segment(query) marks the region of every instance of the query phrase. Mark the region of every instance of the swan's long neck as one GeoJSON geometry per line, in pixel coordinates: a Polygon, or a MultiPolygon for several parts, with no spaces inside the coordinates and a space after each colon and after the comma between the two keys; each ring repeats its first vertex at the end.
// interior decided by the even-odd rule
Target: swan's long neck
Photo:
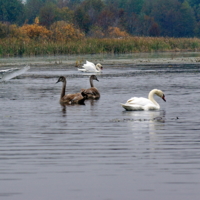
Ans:
{"type": "Polygon", "coordinates": [[[100,72],[101,70],[97,65],[95,66],[97,71],[100,72]]]}
{"type": "Polygon", "coordinates": [[[150,92],[148,96],[148,99],[152,101],[159,109],[160,107],[160,105],[156,102],[154,98],[154,94],[156,94],[156,90],[155,89],[151,91],[150,92]]]}
{"type": "Polygon", "coordinates": [[[90,79],[90,83],[91,87],[94,87],[93,82],[93,80],[91,76],[90,79]]]}
{"type": "Polygon", "coordinates": [[[65,97],[66,84],[66,80],[64,80],[62,89],[61,94],[61,99],[64,95],[65,97]]]}

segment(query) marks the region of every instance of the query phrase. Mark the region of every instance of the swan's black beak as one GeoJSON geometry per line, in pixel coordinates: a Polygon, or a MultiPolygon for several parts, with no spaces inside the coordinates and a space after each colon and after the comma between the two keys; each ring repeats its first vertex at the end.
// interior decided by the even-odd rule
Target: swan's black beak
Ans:
{"type": "Polygon", "coordinates": [[[57,82],[56,83],[56,84],[60,82],[61,82],[59,78],[57,82]]]}
{"type": "Polygon", "coordinates": [[[96,80],[99,82],[99,80],[97,78],[96,80]]]}
{"type": "Polygon", "coordinates": [[[60,78],[59,78],[56,83],[60,82],[60,78]]]}
{"type": "Polygon", "coordinates": [[[162,98],[166,103],[165,95],[163,95],[162,98]]]}

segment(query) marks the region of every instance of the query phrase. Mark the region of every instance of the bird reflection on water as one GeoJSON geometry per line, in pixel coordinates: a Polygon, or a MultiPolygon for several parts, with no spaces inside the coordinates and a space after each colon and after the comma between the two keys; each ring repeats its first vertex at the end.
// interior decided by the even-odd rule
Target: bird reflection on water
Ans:
{"type": "Polygon", "coordinates": [[[124,115],[125,115],[132,118],[130,119],[134,119],[132,120],[128,120],[128,126],[131,127],[132,130],[135,130],[136,127],[136,130],[140,129],[144,131],[146,129],[144,129],[145,127],[149,129],[147,130],[149,134],[153,134],[158,133],[159,130],[164,126],[165,122],[165,112],[164,110],[160,110],[158,111],[134,111],[129,112],[123,111],[124,115]]]}

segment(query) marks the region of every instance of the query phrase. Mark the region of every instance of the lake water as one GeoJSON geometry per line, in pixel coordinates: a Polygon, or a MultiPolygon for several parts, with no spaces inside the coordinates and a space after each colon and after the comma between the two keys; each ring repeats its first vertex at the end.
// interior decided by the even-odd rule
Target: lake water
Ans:
{"type": "Polygon", "coordinates": [[[4,83],[0,83],[0,98],[1,110],[0,121],[1,125],[0,138],[0,199],[5,200],[120,200],[157,199],[198,200],[200,195],[200,105],[200,70],[198,65],[170,66],[150,66],[142,65],[138,66],[129,64],[118,66],[106,64],[102,74],[97,75],[99,82],[95,81],[94,85],[98,88],[102,97],[96,101],[86,101],[84,106],[79,105],[62,107],[59,102],[62,83],[55,84],[59,76],[63,75],[67,77],[67,92],[72,93],[77,92],[82,88],[89,87],[89,74],[80,73],[72,66],[57,65],[56,67],[48,66],[34,66],[25,74],[4,83]],[[166,103],[156,96],[156,100],[162,108],[158,111],[125,111],[119,104],[134,96],[139,96],[147,97],[150,90],[155,88],[162,89],[166,97],[166,103]]]}

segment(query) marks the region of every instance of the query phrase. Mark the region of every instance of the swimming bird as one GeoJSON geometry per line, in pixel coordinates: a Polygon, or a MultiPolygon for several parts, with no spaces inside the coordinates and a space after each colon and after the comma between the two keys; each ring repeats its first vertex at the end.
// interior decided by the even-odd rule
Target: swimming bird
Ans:
{"type": "Polygon", "coordinates": [[[129,111],[146,110],[155,110],[160,109],[160,105],[156,102],[153,96],[156,95],[160,97],[165,101],[166,101],[164,93],[160,90],[156,89],[154,89],[149,92],[148,99],[147,98],[139,97],[141,98],[133,97],[126,102],[125,104],[121,104],[124,109],[129,111]]]}
{"type": "Polygon", "coordinates": [[[100,98],[100,94],[97,88],[95,86],[94,88],[93,80],[99,81],[97,77],[95,75],[91,75],[89,81],[90,79],[90,84],[91,88],[85,89],[81,89],[81,92],[85,91],[83,92],[88,96],[85,98],[90,99],[98,99],[100,98]]]}
{"type": "Polygon", "coordinates": [[[78,68],[78,71],[87,72],[97,72],[95,73],[101,72],[103,68],[101,64],[99,63],[95,65],[94,63],[87,61],[86,60],[86,64],[83,65],[81,70],[81,68],[78,68]]]}
{"type": "Polygon", "coordinates": [[[30,69],[30,66],[26,65],[28,66],[26,66],[22,68],[12,68],[4,70],[0,70],[0,82],[5,81],[7,81],[26,72],[26,71],[30,69]]]}
{"type": "Polygon", "coordinates": [[[60,103],[65,105],[66,104],[70,105],[77,104],[85,105],[84,100],[85,102],[86,96],[86,95],[83,90],[81,93],[69,94],[65,94],[66,86],[66,82],[67,84],[66,78],[64,76],[60,76],[57,82],[55,83],[62,82],[63,82],[62,91],[61,89],[60,103]]]}

